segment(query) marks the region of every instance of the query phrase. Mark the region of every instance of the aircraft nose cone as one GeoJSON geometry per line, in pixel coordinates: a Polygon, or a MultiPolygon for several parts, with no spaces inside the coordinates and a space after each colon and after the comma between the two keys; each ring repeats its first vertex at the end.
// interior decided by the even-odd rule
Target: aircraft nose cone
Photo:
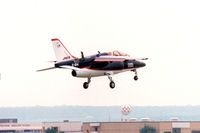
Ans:
{"type": "Polygon", "coordinates": [[[143,67],[147,65],[143,62],[139,62],[139,60],[136,65],[138,67],[143,67]]]}
{"type": "Polygon", "coordinates": [[[146,66],[147,65],[143,62],[137,61],[134,63],[135,68],[138,68],[146,66]]]}
{"type": "Polygon", "coordinates": [[[147,65],[143,62],[141,62],[140,66],[143,67],[147,65]]]}

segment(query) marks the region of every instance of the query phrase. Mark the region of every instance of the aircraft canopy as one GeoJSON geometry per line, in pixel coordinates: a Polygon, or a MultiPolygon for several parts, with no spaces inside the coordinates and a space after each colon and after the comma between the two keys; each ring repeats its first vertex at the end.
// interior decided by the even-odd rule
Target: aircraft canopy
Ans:
{"type": "Polygon", "coordinates": [[[108,52],[108,55],[115,56],[129,56],[129,55],[123,52],[115,50],[116,51],[108,52]]]}

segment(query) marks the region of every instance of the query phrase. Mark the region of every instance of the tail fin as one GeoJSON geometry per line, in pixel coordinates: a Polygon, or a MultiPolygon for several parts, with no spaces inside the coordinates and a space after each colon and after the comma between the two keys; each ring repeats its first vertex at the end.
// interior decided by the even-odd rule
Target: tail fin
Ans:
{"type": "Polygon", "coordinates": [[[61,61],[67,60],[70,59],[75,59],[77,58],[71,55],[71,54],[62,43],[59,39],[55,38],[56,39],[52,39],[53,46],[55,54],[56,57],[58,62],[61,61]]]}

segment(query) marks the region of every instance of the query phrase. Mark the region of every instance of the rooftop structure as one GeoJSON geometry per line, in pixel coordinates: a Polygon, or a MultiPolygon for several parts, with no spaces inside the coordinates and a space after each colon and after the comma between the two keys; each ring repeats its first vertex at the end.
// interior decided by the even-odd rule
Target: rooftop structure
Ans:
{"type": "Polygon", "coordinates": [[[13,119],[0,119],[0,123],[17,123],[17,119],[15,118],[13,119]]]}

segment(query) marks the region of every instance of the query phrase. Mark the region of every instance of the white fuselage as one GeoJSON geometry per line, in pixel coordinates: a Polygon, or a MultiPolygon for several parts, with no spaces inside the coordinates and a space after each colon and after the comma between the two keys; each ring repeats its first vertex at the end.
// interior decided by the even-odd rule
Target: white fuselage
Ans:
{"type": "Polygon", "coordinates": [[[89,77],[93,77],[104,76],[108,74],[111,75],[118,74],[119,73],[128,71],[133,70],[133,68],[129,69],[117,70],[94,70],[86,68],[82,68],[81,70],[76,70],[76,75],[77,73],[76,77],[85,78],[89,77]]]}

